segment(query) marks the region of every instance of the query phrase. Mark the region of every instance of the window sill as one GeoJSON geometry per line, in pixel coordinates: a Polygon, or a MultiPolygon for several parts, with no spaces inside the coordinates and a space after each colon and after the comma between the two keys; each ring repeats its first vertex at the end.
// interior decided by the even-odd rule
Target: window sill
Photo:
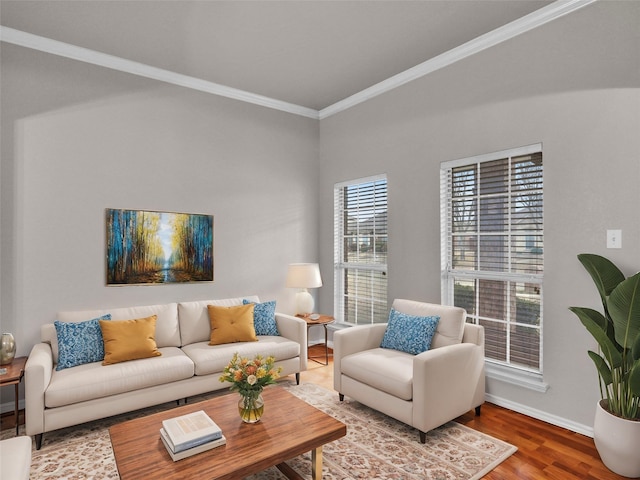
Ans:
{"type": "Polygon", "coordinates": [[[549,385],[543,381],[542,375],[540,374],[528,372],[511,367],[499,365],[489,362],[485,362],[485,372],[487,377],[507,383],[529,389],[539,392],[544,393],[549,389],[549,385]]]}

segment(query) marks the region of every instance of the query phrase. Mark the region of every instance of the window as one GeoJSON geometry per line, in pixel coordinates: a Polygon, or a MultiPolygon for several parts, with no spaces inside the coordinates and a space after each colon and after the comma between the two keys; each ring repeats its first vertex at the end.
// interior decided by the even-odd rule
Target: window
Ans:
{"type": "Polygon", "coordinates": [[[508,151],[444,163],[441,168],[443,303],[461,306],[468,311],[468,321],[482,325],[485,330],[485,355],[489,362],[516,368],[534,373],[542,373],[543,225],[543,179],[542,146],[538,144],[508,151]]]}
{"type": "Polygon", "coordinates": [[[383,175],[336,184],[334,191],[334,311],[339,320],[355,324],[364,324],[388,321],[387,296],[387,246],[388,242],[387,223],[387,177],[383,175]]]}

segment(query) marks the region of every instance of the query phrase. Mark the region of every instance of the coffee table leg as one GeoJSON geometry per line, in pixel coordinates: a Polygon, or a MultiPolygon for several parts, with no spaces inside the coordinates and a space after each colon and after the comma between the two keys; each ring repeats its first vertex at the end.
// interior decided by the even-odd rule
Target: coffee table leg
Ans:
{"type": "Polygon", "coordinates": [[[312,451],[312,480],[322,480],[322,445],[313,450],[312,451]]]}

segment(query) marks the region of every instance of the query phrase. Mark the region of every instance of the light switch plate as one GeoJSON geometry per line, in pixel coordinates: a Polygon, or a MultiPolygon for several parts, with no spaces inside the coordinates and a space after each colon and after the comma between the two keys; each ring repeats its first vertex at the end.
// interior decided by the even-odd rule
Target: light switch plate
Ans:
{"type": "Polygon", "coordinates": [[[622,232],[621,230],[607,230],[607,248],[612,249],[621,249],[622,232]]]}

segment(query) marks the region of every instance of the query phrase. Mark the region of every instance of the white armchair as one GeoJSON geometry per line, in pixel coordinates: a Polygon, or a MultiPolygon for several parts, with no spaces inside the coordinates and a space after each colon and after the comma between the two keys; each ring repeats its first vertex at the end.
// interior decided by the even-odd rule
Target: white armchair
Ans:
{"type": "Polygon", "coordinates": [[[482,326],[465,323],[466,311],[462,308],[396,299],[392,307],[399,312],[417,316],[440,316],[439,322],[429,350],[415,355],[396,350],[380,347],[387,324],[377,324],[352,327],[334,332],[334,387],[342,400],[346,396],[388,415],[419,430],[421,443],[425,443],[427,432],[475,408],[478,416],[485,397],[484,347],[484,330],[482,326]]]}

